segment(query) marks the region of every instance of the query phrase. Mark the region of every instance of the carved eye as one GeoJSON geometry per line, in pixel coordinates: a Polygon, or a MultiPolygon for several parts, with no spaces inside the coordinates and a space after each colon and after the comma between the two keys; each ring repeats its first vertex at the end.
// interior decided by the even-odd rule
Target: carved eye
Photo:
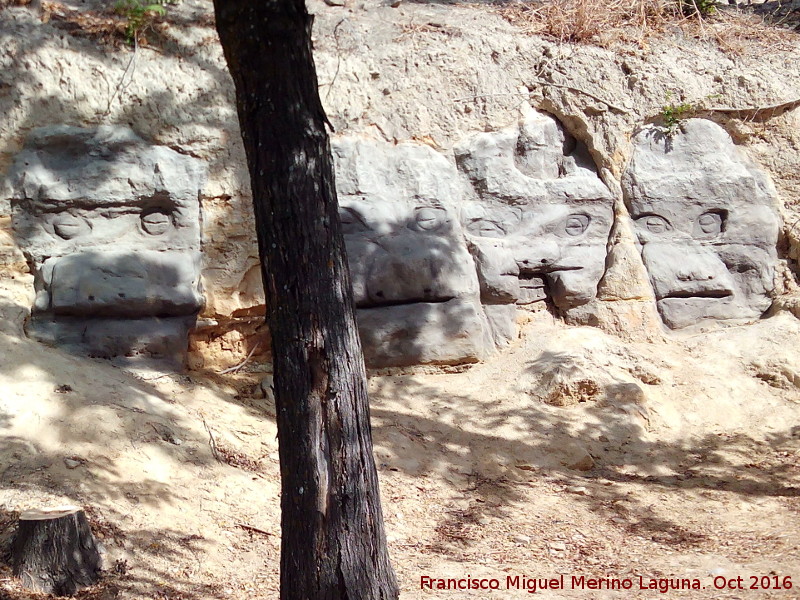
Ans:
{"type": "Polygon", "coordinates": [[[423,207],[416,209],[414,223],[410,224],[411,228],[423,231],[435,231],[442,227],[448,221],[445,209],[434,207],[423,207]]]}
{"type": "Polygon", "coordinates": [[[671,230],[672,228],[668,221],[659,215],[650,214],[637,219],[637,223],[649,231],[656,234],[664,233],[671,230]]]}
{"type": "Polygon", "coordinates": [[[357,233],[368,229],[364,218],[357,210],[351,207],[341,207],[339,211],[339,217],[343,232],[344,234],[353,233],[357,233]]]}
{"type": "Polygon", "coordinates": [[[163,212],[156,211],[155,211],[142,215],[141,220],[142,229],[149,234],[155,236],[164,234],[171,227],[171,219],[169,215],[163,212]]]}
{"type": "Polygon", "coordinates": [[[87,232],[89,228],[87,222],[70,214],[64,214],[56,218],[53,224],[55,233],[64,240],[69,240],[79,236],[87,232]]]}
{"type": "Polygon", "coordinates": [[[724,218],[723,214],[719,212],[710,211],[701,215],[697,220],[695,228],[695,235],[698,237],[714,237],[723,231],[724,227],[724,218]]]}
{"type": "Polygon", "coordinates": [[[482,237],[498,238],[506,236],[506,230],[500,222],[487,219],[477,219],[468,224],[467,229],[471,234],[482,237]]]}
{"type": "Polygon", "coordinates": [[[591,219],[588,215],[582,214],[572,214],[565,220],[564,229],[567,234],[571,236],[578,236],[584,233],[588,228],[591,219]]]}

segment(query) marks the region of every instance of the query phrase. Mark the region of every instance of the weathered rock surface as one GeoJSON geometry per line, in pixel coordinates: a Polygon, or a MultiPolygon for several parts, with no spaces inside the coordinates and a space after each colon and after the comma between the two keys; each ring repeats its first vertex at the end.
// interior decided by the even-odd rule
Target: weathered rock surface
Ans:
{"type": "Polygon", "coordinates": [[[442,364],[474,361],[486,356],[493,349],[485,316],[480,305],[478,279],[455,209],[463,194],[456,169],[445,157],[426,146],[409,143],[397,146],[344,137],[333,144],[341,208],[340,212],[351,271],[359,325],[368,364],[377,367],[430,363],[442,364]]]}
{"type": "Polygon", "coordinates": [[[395,366],[419,363],[444,363],[477,361],[513,338],[516,332],[516,305],[527,305],[549,299],[562,314],[592,301],[604,272],[608,239],[613,217],[611,192],[604,186],[585,148],[569,135],[555,118],[530,109],[521,124],[500,131],[474,135],[455,149],[455,161],[461,173],[441,154],[422,144],[404,143],[398,146],[344,137],[333,142],[341,212],[366,358],[371,366],[395,366]]]}
{"type": "Polygon", "coordinates": [[[496,132],[484,133],[471,137],[455,148],[456,162],[471,184],[472,194],[461,210],[470,245],[478,268],[482,302],[489,305],[506,304],[525,305],[549,299],[562,315],[595,299],[598,284],[605,270],[606,248],[613,219],[613,197],[601,180],[586,148],[567,132],[555,118],[530,109],[519,125],[496,132]]]}
{"type": "Polygon", "coordinates": [[[118,251],[98,252],[89,251],[71,254],[58,259],[47,259],[42,268],[43,278],[50,290],[50,305],[42,293],[42,304],[35,307],[43,312],[50,310],[56,315],[68,315],[89,318],[100,316],[139,318],[155,315],[166,316],[178,316],[195,313],[203,302],[197,288],[197,275],[199,271],[199,253],[192,251],[167,253],[149,250],[136,252],[122,252],[118,251]]]}
{"type": "MultiPolygon", "coordinates": [[[[650,331],[648,312],[655,298],[662,320],[673,329],[709,319],[757,318],[770,304],[779,220],[774,207],[775,195],[765,174],[739,152],[721,127],[695,118],[671,135],[649,127],[635,138],[635,150],[622,190],[633,225],[620,204],[614,212],[614,195],[601,180],[587,151],[554,117],[529,109],[518,126],[471,136],[455,148],[453,161],[426,145],[415,143],[390,144],[348,136],[333,142],[342,219],[366,360],[373,367],[480,361],[516,335],[517,308],[545,301],[570,322],[650,331]],[[632,225],[652,289],[648,291],[634,244],[622,244],[632,225]]],[[[199,287],[201,269],[199,195],[204,175],[199,161],[147,143],[127,129],[54,127],[34,131],[9,173],[14,233],[29,262],[36,293],[29,330],[36,337],[101,356],[141,354],[180,357],[186,348],[186,333],[204,302],[199,287]]]]}
{"type": "MultiPolygon", "coordinates": [[[[668,92],[676,103],[743,108],[775,105],[797,97],[795,53],[783,49],[730,57],[723,49],[686,36],[679,49],[670,39],[652,39],[646,52],[557,43],[525,34],[496,11],[431,4],[392,8],[371,0],[345,9],[331,8],[319,0],[309,0],[315,19],[315,54],[325,108],[339,135],[393,145],[412,139],[430,147],[429,154],[403,158],[410,164],[434,155],[430,168],[436,175],[409,187],[400,219],[410,220],[430,207],[422,190],[436,186],[453,189],[444,211],[459,223],[476,266],[489,350],[515,336],[516,307],[550,305],[569,323],[590,324],[641,340],[658,337],[662,324],[641,284],[649,284],[640,249],[618,244],[605,260],[601,242],[591,240],[600,221],[619,221],[604,208],[622,197],[616,187],[633,150],[632,138],[639,125],[659,119],[668,92]],[[587,217],[591,217],[584,240],[565,246],[571,256],[553,256],[554,231],[572,217],[569,231],[580,232],[587,217]],[[494,221],[521,227],[501,241],[491,231],[494,221]],[[532,255],[552,261],[549,267],[530,268],[532,255]],[[522,126],[503,129],[523,112],[522,126]],[[560,120],[526,110],[528,103],[560,120]],[[704,61],[686,61],[688,47],[704,61]],[[452,168],[454,146],[462,174],[452,168]]],[[[219,46],[207,26],[210,8],[198,0],[188,0],[170,9],[169,48],[140,47],[132,68],[127,50],[98,52],[97,41],[73,34],[62,20],[40,18],[38,4],[4,9],[0,85],[0,140],[0,185],[14,177],[11,167],[31,129],[52,125],[53,118],[76,124],[126,123],[143,138],[206,162],[211,177],[203,192],[202,271],[206,301],[202,316],[218,324],[198,339],[196,353],[224,365],[252,350],[263,304],[245,161],[240,141],[230,81],[219,46]]],[[[768,169],[782,196],[780,209],[787,224],[797,219],[798,110],[769,116],[767,125],[749,120],[746,109],[740,119],[728,111],[715,116],[742,147],[768,169]]],[[[409,294],[430,305],[467,291],[450,289],[464,265],[458,255],[442,267],[433,285],[412,286],[408,271],[431,268],[431,261],[419,256],[393,276],[400,263],[391,258],[423,236],[391,236],[372,261],[373,274],[361,273],[360,302],[364,309],[381,300],[378,291],[405,303],[409,294]],[[390,267],[383,281],[374,273],[382,262],[390,267]]],[[[17,249],[24,236],[9,236],[10,194],[0,194],[0,263],[3,271],[23,277],[28,266],[17,249]]],[[[709,298],[657,298],[662,316],[670,303],[680,312],[708,313],[702,320],[727,319],[738,307],[706,311],[709,298]]],[[[108,244],[126,243],[119,231],[158,230],[166,220],[156,215],[107,232],[108,244]]],[[[371,178],[379,182],[388,169],[377,156],[360,158],[359,186],[371,178]]],[[[49,222],[57,246],[67,248],[82,224],[49,222]]],[[[786,227],[782,256],[793,269],[798,253],[797,228],[786,227]]],[[[105,6],[97,0],[65,1],[74,14],[105,6]]],[[[49,288],[37,270],[37,306],[50,306],[49,288]]],[[[670,294],[668,270],[655,278],[659,294],[670,294]]],[[[757,315],[762,308],[747,300],[747,313],[757,315]]],[[[365,252],[376,247],[373,239],[361,244],[365,252]]],[[[748,285],[729,271],[734,286],[748,285]]],[[[678,294],[696,294],[688,283],[678,294]]],[[[657,259],[648,259],[653,273],[658,273],[657,259]]]]}
{"type": "Polygon", "coordinates": [[[422,303],[358,310],[358,323],[367,364],[372,367],[407,366],[417,364],[454,364],[475,362],[486,357],[492,351],[491,341],[486,334],[485,316],[476,302],[462,299],[453,299],[443,303],[422,303]]]}
{"type": "Polygon", "coordinates": [[[627,205],[634,220],[643,259],[653,287],[659,311],[666,325],[673,329],[707,320],[752,319],[760,317],[770,306],[775,266],[777,259],[776,246],[780,223],[775,192],[766,174],[736,148],[730,137],[721,127],[707,120],[689,119],[672,133],[656,127],[647,127],[636,136],[633,156],[622,182],[627,205]]]}
{"type": "Polygon", "coordinates": [[[140,354],[178,359],[185,353],[187,332],[204,301],[200,291],[200,217],[199,194],[205,178],[204,164],[165,147],[149,145],[126,127],[106,126],[90,129],[58,126],[34,130],[8,173],[8,183],[13,214],[13,232],[31,267],[36,292],[29,332],[38,338],[103,357],[140,354]]]}

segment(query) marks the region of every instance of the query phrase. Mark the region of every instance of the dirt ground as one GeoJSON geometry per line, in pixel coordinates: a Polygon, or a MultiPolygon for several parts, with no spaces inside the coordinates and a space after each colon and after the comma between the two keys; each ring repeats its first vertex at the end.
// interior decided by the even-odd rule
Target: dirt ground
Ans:
{"type": "MultiPolygon", "coordinates": [[[[657,343],[627,344],[596,329],[564,326],[544,311],[532,315],[515,345],[486,363],[447,372],[430,369],[373,375],[370,382],[374,435],[390,549],[404,598],[525,598],[532,578],[564,579],[564,589],[536,590],[542,598],[800,598],[800,359],[796,350],[800,321],[785,314],[747,326],[689,331],[657,343]],[[441,590],[421,588],[422,577],[497,580],[498,590],[441,590]],[[639,588],[682,579],[705,588],[678,592],[639,588]],[[789,576],[793,589],[749,589],[752,584],[784,585],[789,576]],[[607,586],[630,579],[631,590],[609,590],[607,586]],[[604,589],[589,589],[590,578],[605,578],[604,589]],[[716,584],[745,588],[717,590],[716,584]]],[[[0,344],[0,533],[6,551],[18,512],[27,508],[69,503],[84,506],[105,549],[105,579],[82,598],[168,599],[257,598],[277,597],[279,557],[279,480],[274,405],[262,388],[266,365],[248,364],[236,373],[191,372],[182,376],[143,368],[128,371],[102,360],[74,357],[23,338],[13,324],[20,306],[12,302],[2,305],[0,344]]],[[[0,598],[34,598],[20,589],[5,564],[0,572],[0,598]]]]}

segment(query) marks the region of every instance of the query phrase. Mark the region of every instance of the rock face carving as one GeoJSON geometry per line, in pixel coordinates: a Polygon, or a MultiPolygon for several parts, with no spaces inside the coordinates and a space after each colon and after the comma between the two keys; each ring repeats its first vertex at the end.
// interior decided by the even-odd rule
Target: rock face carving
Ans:
{"type": "Polygon", "coordinates": [[[492,349],[485,317],[480,305],[478,280],[473,261],[467,249],[455,205],[464,193],[456,170],[444,157],[426,146],[408,143],[393,146],[344,137],[333,144],[342,221],[353,283],[359,326],[367,362],[374,367],[397,366],[425,363],[445,364],[480,360],[492,349]]]}
{"type": "MultiPolygon", "coordinates": [[[[474,362],[515,336],[517,307],[547,302],[565,317],[591,308],[604,272],[613,201],[585,148],[552,117],[532,111],[516,127],[473,136],[455,148],[455,164],[425,145],[407,143],[396,146],[347,137],[333,142],[341,213],[366,361],[373,367],[474,362]]],[[[8,173],[14,232],[34,275],[36,296],[28,331],[40,339],[97,356],[142,355],[182,359],[187,333],[203,303],[200,287],[200,211],[198,196],[206,175],[201,163],[169,149],[148,144],[124,127],[52,127],[34,131],[8,173]]],[[[665,323],[675,329],[707,319],[756,318],[769,306],[779,224],[773,190],[766,176],[738,151],[722,129],[707,121],[691,120],[671,138],[647,128],[634,139],[635,154],[623,179],[625,200],[636,225],[640,249],[665,323]]]]}
{"type": "Polygon", "coordinates": [[[721,127],[707,120],[690,119],[673,135],[667,136],[656,127],[646,128],[634,138],[634,153],[622,181],[627,206],[634,220],[642,254],[656,297],[660,316],[669,328],[680,328],[707,320],[744,319],[759,318],[770,305],[780,221],[776,209],[776,194],[766,175],[736,148],[730,137],[721,127]]]}
{"type": "Polygon", "coordinates": [[[514,332],[514,306],[550,300],[562,315],[568,316],[571,309],[586,304],[595,298],[598,284],[604,273],[607,241],[613,218],[613,197],[599,177],[586,148],[565,131],[555,118],[532,111],[518,126],[493,133],[482,133],[469,139],[455,149],[457,165],[469,179],[473,192],[461,210],[470,250],[476,262],[480,283],[481,300],[489,316],[496,342],[514,332]]]}
{"type": "Polygon", "coordinates": [[[14,232],[33,272],[36,297],[28,330],[31,336],[82,352],[103,357],[142,355],[180,360],[186,351],[187,332],[204,301],[200,292],[200,218],[199,195],[206,174],[200,162],[163,147],[149,145],[127,128],[111,126],[88,129],[60,126],[34,130],[9,172],[14,232]]]}
{"type": "Polygon", "coordinates": [[[518,127],[475,136],[456,149],[457,170],[445,157],[426,146],[410,143],[393,146],[349,138],[333,142],[340,204],[361,334],[368,363],[372,366],[395,366],[422,363],[451,363],[478,360],[515,335],[517,306],[549,299],[564,314],[593,300],[604,270],[606,247],[612,220],[612,196],[600,180],[587,151],[552,118],[532,111],[518,127]]]}

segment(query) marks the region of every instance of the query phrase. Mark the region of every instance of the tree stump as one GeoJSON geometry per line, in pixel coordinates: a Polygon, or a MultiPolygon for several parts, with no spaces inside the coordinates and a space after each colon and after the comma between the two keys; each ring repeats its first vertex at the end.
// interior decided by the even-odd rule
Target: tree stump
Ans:
{"type": "Polygon", "coordinates": [[[22,513],[19,519],[18,528],[12,544],[11,559],[13,574],[21,579],[24,587],[37,591],[61,596],[75,594],[79,589],[95,583],[99,578],[101,566],[101,558],[84,512],[77,506],[65,506],[46,510],[30,510],[22,513]]]}

